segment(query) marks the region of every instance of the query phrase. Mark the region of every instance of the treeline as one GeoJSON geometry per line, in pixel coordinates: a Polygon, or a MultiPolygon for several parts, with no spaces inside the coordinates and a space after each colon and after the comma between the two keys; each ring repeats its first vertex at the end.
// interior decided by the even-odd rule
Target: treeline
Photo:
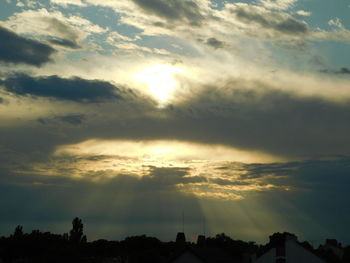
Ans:
{"type": "MultiPolygon", "coordinates": [[[[241,263],[247,255],[261,255],[267,250],[269,245],[258,245],[253,242],[247,242],[239,240],[235,240],[224,234],[219,234],[214,237],[201,237],[200,242],[195,243],[185,242],[184,240],[175,242],[162,242],[156,238],[143,235],[139,236],[129,237],[121,241],[115,241],[99,240],[88,242],[86,237],[83,232],[83,224],[80,218],[75,218],[72,222],[72,228],[69,232],[62,235],[34,230],[30,233],[24,233],[22,226],[17,226],[13,233],[8,237],[0,237],[0,262],[20,263],[63,262],[99,262],[108,263],[112,262],[125,263],[158,263],[167,262],[186,248],[190,248],[196,250],[210,251],[210,249],[218,249],[241,263]]],[[[323,258],[330,263],[341,263],[350,262],[350,246],[344,248],[344,256],[342,260],[338,258],[332,253],[313,248],[309,243],[303,241],[302,246],[323,258]]]]}

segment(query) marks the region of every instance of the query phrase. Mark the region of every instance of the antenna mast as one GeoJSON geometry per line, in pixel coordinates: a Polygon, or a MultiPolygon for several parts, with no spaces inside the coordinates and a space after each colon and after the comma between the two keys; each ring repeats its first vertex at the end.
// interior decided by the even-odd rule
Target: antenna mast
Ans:
{"type": "Polygon", "coordinates": [[[205,237],[206,233],[206,223],[205,225],[206,221],[205,223],[205,218],[203,215],[203,233],[205,237]]]}
{"type": "Polygon", "coordinates": [[[184,211],[182,211],[182,231],[184,234],[184,211]]]}

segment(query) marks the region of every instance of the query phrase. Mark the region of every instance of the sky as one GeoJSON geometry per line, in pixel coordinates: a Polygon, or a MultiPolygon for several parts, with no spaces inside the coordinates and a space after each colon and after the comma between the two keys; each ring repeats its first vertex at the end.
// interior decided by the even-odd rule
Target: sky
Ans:
{"type": "Polygon", "coordinates": [[[273,232],[289,231],[314,244],[323,243],[325,238],[335,238],[349,245],[350,217],[350,135],[350,0],[227,0],[0,0],[0,235],[9,235],[19,223],[27,233],[37,229],[59,233],[69,232],[73,217],[82,217],[88,240],[105,239],[118,240],[127,236],[145,234],[167,241],[175,239],[177,232],[182,231],[182,214],[185,219],[184,230],[189,240],[195,240],[198,234],[213,235],[224,232],[233,238],[264,243],[273,232]]]}

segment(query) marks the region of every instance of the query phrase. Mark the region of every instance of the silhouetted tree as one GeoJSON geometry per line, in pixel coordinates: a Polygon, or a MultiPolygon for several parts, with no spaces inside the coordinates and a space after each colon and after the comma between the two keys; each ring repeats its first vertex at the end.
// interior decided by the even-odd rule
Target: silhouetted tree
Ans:
{"type": "Polygon", "coordinates": [[[73,219],[72,223],[73,227],[70,231],[70,234],[69,239],[71,242],[78,243],[86,242],[86,237],[87,236],[83,235],[83,225],[82,220],[77,217],[73,219]]]}
{"type": "Polygon", "coordinates": [[[14,238],[19,238],[23,237],[23,227],[20,225],[19,225],[15,228],[14,235],[13,234],[14,238]]]}
{"type": "Polygon", "coordinates": [[[212,237],[206,238],[205,242],[207,247],[210,247],[219,248],[224,250],[234,258],[238,261],[242,260],[245,253],[254,253],[258,249],[257,245],[253,242],[247,242],[240,240],[234,240],[230,237],[225,234],[226,233],[220,233],[222,234],[218,234],[214,237],[212,237]]]}

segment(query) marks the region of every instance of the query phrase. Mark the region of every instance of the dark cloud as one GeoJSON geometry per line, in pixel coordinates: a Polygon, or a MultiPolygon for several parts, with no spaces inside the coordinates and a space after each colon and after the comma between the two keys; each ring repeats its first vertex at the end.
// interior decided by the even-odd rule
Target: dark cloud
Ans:
{"type": "Polygon", "coordinates": [[[286,14],[264,10],[255,6],[247,5],[239,5],[231,9],[231,13],[235,14],[238,19],[248,24],[256,24],[266,29],[270,29],[276,31],[280,33],[291,35],[302,35],[308,33],[308,28],[306,23],[302,21],[296,19],[286,14]]]}
{"type": "Polygon", "coordinates": [[[81,124],[85,120],[86,116],[82,114],[70,114],[72,115],[59,116],[55,118],[57,119],[64,122],[75,125],[81,124]]]}
{"type": "Polygon", "coordinates": [[[41,17],[40,20],[44,21],[49,27],[56,36],[57,37],[52,37],[47,40],[52,44],[64,47],[66,48],[77,49],[81,48],[81,47],[78,42],[81,38],[81,35],[77,30],[61,21],[56,18],[48,17],[41,17]]]}
{"type": "Polygon", "coordinates": [[[40,66],[45,63],[50,61],[50,56],[56,51],[48,45],[41,43],[37,41],[24,38],[4,28],[0,27],[0,61],[7,63],[12,63],[16,64],[20,63],[32,65],[36,66],[40,66]]]}
{"type": "Polygon", "coordinates": [[[62,46],[68,48],[74,49],[78,49],[82,47],[75,42],[75,41],[64,39],[51,39],[48,41],[52,44],[62,46]]]}
{"type": "Polygon", "coordinates": [[[252,183],[250,182],[244,181],[232,180],[219,178],[215,178],[210,180],[210,183],[226,186],[232,186],[230,185],[238,186],[242,186],[249,185],[252,183]]]}
{"type": "Polygon", "coordinates": [[[338,72],[340,74],[350,74],[350,69],[345,67],[341,68],[338,72]]]}
{"type": "Polygon", "coordinates": [[[38,121],[40,123],[46,125],[44,124],[49,124],[57,121],[62,122],[73,125],[79,125],[83,123],[86,118],[86,115],[82,114],[68,114],[70,115],[58,116],[51,118],[39,118],[38,121]]]}
{"type": "Polygon", "coordinates": [[[224,144],[245,149],[257,149],[279,155],[300,156],[312,156],[316,154],[328,154],[349,153],[350,141],[347,134],[350,129],[350,125],[347,121],[350,117],[350,103],[339,104],[316,97],[302,97],[286,92],[276,90],[263,83],[237,80],[232,81],[221,87],[210,86],[197,93],[181,105],[177,105],[169,109],[170,119],[167,124],[173,126],[174,136],[188,140],[192,140],[210,143],[224,144]]]}
{"type": "Polygon", "coordinates": [[[134,0],[132,1],[141,7],[145,11],[158,16],[166,19],[172,22],[180,22],[178,21],[186,22],[193,26],[199,26],[204,18],[200,12],[200,8],[194,1],[190,0],[170,0],[172,1],[166,0],[134,0]]]}
{"type": "Polygon", "coordinates": [[[61,36],[62,36],[64,40],[73,42],[74,44],[79,38],[79,34],[75,29],[68,25],[67,25],[61,21],[56,18],[48,17],[41,17],[43,18],[39,18],[49,25],[49,28],[55,32],[56,32],[61,36]]]}
{"type": "Polygon", "coordinates": [[[177,184],[183,184],[194,183],[205,182],[208,180],[204,177],[198,176],[187,176],[190,175],[191,168],[175,167],[155,167],[151,166],[148,174],[152,177],[148,177],[150,178],[145,177],[145,180],[150,180],[152,185],[154,184],[159,185],[171,185],[173,186],[177,184]]]}
{"type": "Polygon", "coordinates": [[[350,74],[350,69],[346,67],[343,67],[338,70],[334,70],[326,69],[320,71],[320,72],[332,74],[350,74]]]}
{"type": "MultiPolygon", "coordinates": [[[[47,142],[44,146],[51,149],[58,145],[76,143],[92,138],[109,139],[142,140],[179,140],[210,144],[220,144],[246,150],[257,150],[279,156],[309,158],[322,155],[349,154],[350,144],[349,132],[350,128],[350,102],[339,103],[318,97],[304,97],[274,88],[268,83],[238,79],[232,79],[223,84],[211,85],[203,87],[194,87],[193,95],[187,95],[182,102],[159,109],[146,97],[129,97],[121,90],[115,90],[124,100],[105,110],[101,104],[96,111],[98,115],[84,122],[84,126],[77,125],[71,130],[71,124],[64,125],[60,123],[49,125],[19,125],[15,128],[1,129],[0,134],[6,144],[18,147],[21,151],[26,152],[26,148],[35,150],[35,137],[47,142]],[[61,133],[70,135],[64,137],[55,135],[56,125],[60,125],[61,133]],[[30,136],[33,140],[26,140],[30,136]]],[[[89,84],[86,89],[81,86],[81,93],[70,95],[75,79],[62,79],[63,83],[69,82],[70,88],[63,89],[64,95],[57,95],[50,93],[50,97],[56,97],[64,99],[69,96],[69,100],[84,101],[95,101],[99,99],[116,98],[110,94],[115,88],[104,83],[79,80],[78,83],[89,84]],[[106,90],[95,87],[111,87],[106,90]],[[98,90],[96,96],[94,87],[98,90]]],[[[45,81],[33,79],[43,86],[33,91],[28,88],[19,89],[24,85],[17,85],[16,81],[7,86],[7,90],[20,95],[32,94],[37,96],[43,92],[46,97],[52,88],[57,92],[58,86],[48,86],[47,91],[42,91],[45,81]]],[[[52,82],[50,77],[48,83],[52,82]]]]}
{"type": "MultiPolygon", "coordinates": [[[[288,41],[275,41],[274,44],[277,47],[287,50],[291,50],[296,51],[303,52],[307,51],[309,46],[307,42],[302,40],[292,40],[288,41]]],[[[317,59],[318,58],[314,57],[311,59],[313,60],[312,63],[316,63],[317,59]]]]}
{"type": "MultiPolygon", "coordinates": [[[[303,97],[284,91],[279,90],[266,83],[239,79],[234,79],[222,84],[203,87],[194,87],[193,95],[188,95],[182,102],[160,109],[147,98],[139,97],[126,97],[123,92],[115,91],[123,97],[122,103],[115,104],[113,108],[104,110],[100,106],[98,116],[85,122],[83,127],[77,125],[73,131],[67,126],[59,126],[62,131],[70,136],[53,138],[56,125],[42,126],[24,126],[20,129],[1,129],[0,134],[2,138],[9,138],[3,142],[19,146],[24,151],[23,146],[29,147],[32,140],[17,140],[31,136],[42,139],[47,138],[47,147],[53,147],[57,144],[77,143],[91,138],[112,139],[143,140],[157,140],[162,139],[191,141],[200,143],[225,145],[246,150],[257,150],[281,156],[294,157],[309,157],[322,155],[349,154],[350,144],[349,132],[350,128],[350,102],[345,102],[341,104],[317,97],[303,97]],[[115,116],[109,113],[116,112],[115,116]]],[[[116,98],[111,94],[115,87],[93,82],[80,80],[77,82],[85,84],[79,89],[81,93],[70,95],[75,79],[62,80],[63,84],[68,82],[70,88],[64,88],[64,95],[49,93],[52,88],[57,92],[58,86],[48,86],[47,90],[42,91],[45,81],[38,80],[41,86],[33,91],[28,88],[17,88],[17,81],[11,82],[6,89],[20,95],[28,94],[55,97],[79,101],[93,101],[104,98],[116,98]],[[100,86],[109,87],[106,91],[102,89],[93,89],[100,86]],[[91,84],[86,87],[87,82],[91,84]]],[[[34,143],[30,148],[36,147],[34,143]]]]}
{"type": "Polygon", "coordinates": [[[105,100],[122,99],[121,95],[119,95],[120,91],[117,87],[108,82],[96,80],[87,80],[76,77],[68,79],[61,78],[57,76],[41,77],[33,77],[26,75],[17,75],[6,79],[2,83],[6,90],[17,95],[21,96],[46,97],[61,100],[67,100],[84,103],[89,102],[99,102],[105,100]]]}
{"type": "Polygon", "coordinates": [[[316,160],[309,160],[292,162],[261,164],[245,164],[243,169],[248,172],[241,177],[243,178],[261,178],[270,175],[276,176],[275,178],[271,178],[275,183],[279,181],[280,183],[298,188],[319,191],[336,191],[337,189],[341,189],[345,190],[345,188],[350,182],[350,178],[348,175],[350,172],[350,158],[346,156],[332,156],[327,158],[316,160]]]}
{"type": "Polygon", "coordinates": [[[156,177],[154,178],[161,177],[172,177],[175,175],[176,177],[183,178],[184,176],[189,174],[190,169],[186,168],[178,167],[161,167],[149,166],[151,178],[152,177],[156,177]]]}
{"type": "Polygon", "coordinates": [[[223,48],[224,46],[224,42],[221,41],[215,38],[209,38],[208,40],[207,38],[206,44],[214,48],[214,49],[223,48]]]}
{"type": "Polygon", "coordinates": [[[289,17],[282,21],[281,22],[276,24],[275,27],[276,30],[287,34],[303,34],[307,33],[308,29],[306,24],[303,22],[302,22],[290,17],[289,17]]]}

